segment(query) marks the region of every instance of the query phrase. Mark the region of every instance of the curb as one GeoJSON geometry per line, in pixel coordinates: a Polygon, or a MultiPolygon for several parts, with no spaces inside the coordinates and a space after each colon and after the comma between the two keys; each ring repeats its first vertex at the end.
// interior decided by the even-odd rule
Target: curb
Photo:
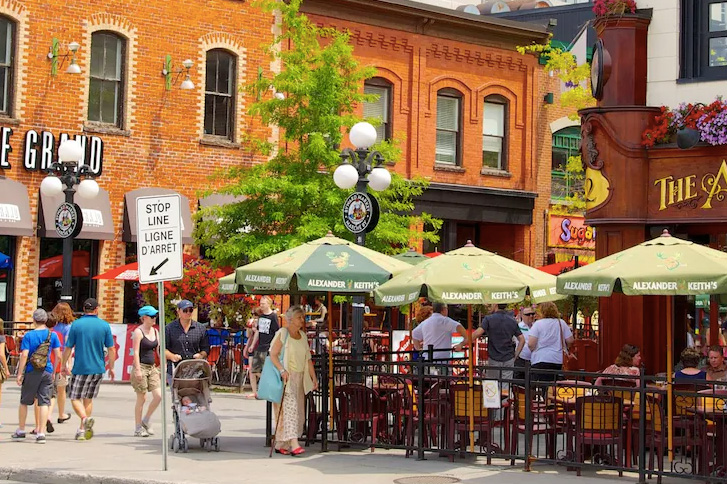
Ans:
{"type": "Polygon", "coordinates": [[[148,479],[128,478],[112,476],[106,476],[83,474],[77,472],[61,471],[55,471],[35,469],[26,469],[11,467],[0,467],[0,482],[7,481],[15,481],[36,484],[66,484],[70,483],[79,484],[180,484],[177,482],[148,479]]]}

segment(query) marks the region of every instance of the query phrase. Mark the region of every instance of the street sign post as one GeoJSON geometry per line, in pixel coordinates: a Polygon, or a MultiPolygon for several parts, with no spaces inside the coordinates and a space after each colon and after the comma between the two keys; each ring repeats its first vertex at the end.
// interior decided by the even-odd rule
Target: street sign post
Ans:
{"type": "Polygon", "coordinates": [[[157,283],[158,287],[159,332],[161,369],[162,411],[162,445],[163,471],[167,470],[168,451],[166,385],[167,363],[165,355],[166,348],[165,333],[165,310],[163,281],[182,279],[183,273],[181,199],[180,195],[162,195],[136,198],[137,230],[137,251],[139,282],[143,284],[157,283]]]}

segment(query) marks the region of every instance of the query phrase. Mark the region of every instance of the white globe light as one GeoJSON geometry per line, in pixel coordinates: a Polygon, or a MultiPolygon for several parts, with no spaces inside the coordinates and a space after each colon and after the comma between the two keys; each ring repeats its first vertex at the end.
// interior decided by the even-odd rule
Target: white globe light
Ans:
{"type": "Polygon", "coordinates": [[[279,100],[285,100],[285,96],[284,93],[278,92],[277,91],[274,95],[275,98],[279,100]]]}
{"type": "Polygon", "coordinates": [[[59,178],[55,176],[46,176],[42,181],[40,187],[41,193],[45,196],[52,197],[62,193],[63,189],[63,184],[59,178]]]}
{"type": "Polygon", "coordinates": [[[377,136],[376,130],[370,123],[364,122],[359,122],[352,127],[349,134],[349,139],[354,146],[359,149],[365,149],[370,147],[376,142],[377,136]]]}
{"type": "Polygon", "coordinates": [[[79,196],[85,199],[93,199],[98,195],[99,191],[99,185],[95,180],[91,179],[85,179],[80,182],[78,187],[77,192],[79,196]]]}
{"type": "Polygon", "coordinates": [[[58,150],[58,154],[60,162],[78,162],[83,159],[84,151],[83,147],[81,143],[73,139],[68,139],[61,144],[58,150]]]}
{"type": "Polygon", "coordinates": [[[386,190],[389,186],[391,182],[391,174],[384,167],[378,167],[374,168],[368,176],[369,185],[373,190],[378,191],[382,191],[386,190]]]}
{"type": "Polygon", "coordinates": [[[348,189],[353,188],[357,184],[359,177],[356,168],[350,164],[342,164],[336,168],[333,175],[334,181],[337,186],[342,189],[348,189]]]}

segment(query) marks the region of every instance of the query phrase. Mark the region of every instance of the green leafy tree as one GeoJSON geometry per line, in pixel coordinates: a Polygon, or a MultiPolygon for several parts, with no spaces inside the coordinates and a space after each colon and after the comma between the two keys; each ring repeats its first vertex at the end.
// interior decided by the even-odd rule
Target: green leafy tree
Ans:
{"type": "MultiPolygon", "coordinates": [[[[202,210],[198,215],[196,237],[200,243],[210,246],[211,255],[219,264],[236,265],[246,260],[256,260],[324,235],[330,230],[339,237],[352,238],[342,222],[342,206],[345,199],[354,190],[341,190],[334,184],[332,174],[341,161],[339,155],[344,132],[359,120],[353,112],[360,103],[376,99],[362,93],[363,81],[376,73],[374,68],[359,65],[354,56],[348,33],[317,26],[299,12],[300,0],[285,2],[262,0],[257,4],[267,12],[276,12],[281,21],[280,31],[267,51],[281,64],[280,72],[266,77],[261,70],[257,79],[247,86],[248,92],[257,99],[247,112],[265,125],[274,125],[280,128],[281,142],[251,138],[244,141],[270,157],[268,161],[257,165],[236,167],[221,174],[229,184],[221,192],[246,197],[243,202],[202,210]]],[[[436,232],[442,222],[426,214],[412,216],[414,198],[426,190],[427,182],[422,179],[407,180],[392,172],[392,184],[386,191],[374,194],[382,207],[378,227],[367,237],[367,247],[390,253],[399,251],[413,240],[437,241],[436,232]]],[[[395,162],[401,154],[395,141],[378,143],[374,148],[381,152],[388,162],[395,162]]]]}

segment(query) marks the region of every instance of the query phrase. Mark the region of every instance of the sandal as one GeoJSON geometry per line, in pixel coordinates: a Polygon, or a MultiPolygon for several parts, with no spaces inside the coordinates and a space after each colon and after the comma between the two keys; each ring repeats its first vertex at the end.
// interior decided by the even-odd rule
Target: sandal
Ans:
{"type": "Polygon", "coordinates": [[[276,448],[275,451],[275,453],[285,455],[290,455],[291,452],[289,450],[281,448],[281,449],[276,448]]]}
{"type": "Polygon", "coordinates": [[[304,453],[305,453],[305,449],[303,447],[299,447],[289,452],[294,456],[298,456],[304,453]]]}
{"type": "Polygon", "coordinates": [[[59,423],[60,424],[65,422],[68,420],[72,417],[70,414],[65,414],[68,415],[63,418],[59,417],[58,416],[57,423],[59,423]]]}

